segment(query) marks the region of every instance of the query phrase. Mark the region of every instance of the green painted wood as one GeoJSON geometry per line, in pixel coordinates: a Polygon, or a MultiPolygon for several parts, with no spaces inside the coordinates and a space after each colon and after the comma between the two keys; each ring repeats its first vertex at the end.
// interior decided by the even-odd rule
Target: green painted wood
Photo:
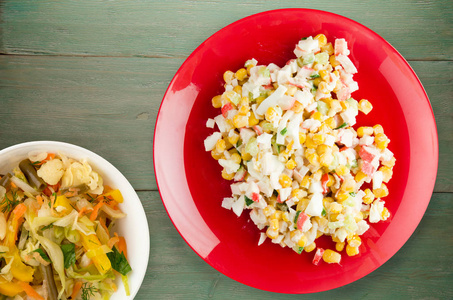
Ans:
{"type": "MultiPolygon", "coordinates": [[[[303,299],[393,299],[397,298],[414,299],[451,299],[453,295],[453,257],[451,253],[453,242],[451,238],[453,210],[453,193],[435,193],[421,222],[412,236],[396,255],[375,271],[361,279],[344,287],[322,293],[303,296],[303,299]]],[[[302,299],[300,295],[282,295],[258,290],[239,283],[221,274],[206,263],[186,244],[173,226],[165,211],[157,192],[139,192],[139,196],[144,206],[148,218],[151,242],[150,260],[147,273],[137,299],[273,299],[277,297],[284,299],[302,299]]]]}
{"type": "Polygon", "coordinates": [[[207,38],[221,28],[241,18],[267,10],[292,7],[320,9],[343,15],[359,22],[370,28],[382,36],[398,49],[409,60],[453,60],[453,40],[452,36],[453,14],[453,2],[449,0],[425,1],[404,0],[398,1],[357,1],[353,0],[337,1],[298,1],[286,0],[274,1],[256,0],[252,1],[232,0],[201,1],[185,0],[154,1],[150,0],[126,1],[111,1],[95,0],[61,1],[39,0],[31,1],[10,0],[0,2],[1,16],[2,44],[0,52],[9,54],[60,55],[181,57],[185,57],[207,38]]]}
{"type": "MultiPolygon", "coordinates": [[[[0,133],[0,148],[31,140],[57,140],[74,143],[87,148],[101,155],[118,167],[138,190],[156,190],[152,161],[152,142],[155,122],[159,106],[169,82],[183,61],[182,59],[132,58],[99,58],[24,56],[0,56],[0,108],[0,118],[2,126],[0,133]]],[[[435,190],[437,192],[453,192],[453,178],[450,174],[452,170],[453,160],[450,154],[453,147],[453,108],[451,104],[453,89],[451,82],[453,74],[453,62],[414,62],[410,63],[419,76],[432,102],[439,134],[440,154],[440,165],[435,190]],[[441,81],[439,75],[444,74],[441,81]]]]}

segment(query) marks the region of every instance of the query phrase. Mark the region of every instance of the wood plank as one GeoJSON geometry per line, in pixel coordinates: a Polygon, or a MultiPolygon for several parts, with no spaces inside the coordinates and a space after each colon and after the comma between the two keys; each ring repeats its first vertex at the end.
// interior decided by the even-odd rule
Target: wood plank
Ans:
{"type": "MultiPolygon", "coordinates": [[[[34,140],[58,140],[72,143],[88,148],[104,157],[121,170],[137,190],[156,190],[156,186],[152,164],[152,142],[155,122],[159,106],[169,82],[183,61],[182,59],[128,58],[85,58],[63,57],[21,56],[0,56],[0,94],[2,129],[0,133],[0,149],[17,143],[34,140]]],[[[451,105],[453,62],[411,62],[425,87],[432,103],[439,133],[440,153],[440,162],[435,192],[453,192],[453,177],[449,176],[453,160],[450,150],[453,146],[453,109],[451,105]],[[439,80],[439,74],[444,74],[443,80],[439,80]]]]}
{"type": "Polygon", "coordinates": [[[61,1],[40,0],[31,2],[18,0],[9,0],[0,3],[2,17],[3,45],[0,49],[0,53],[13,54],[22,54],[120,56],[186,57],[201,43],[219,29],[237,20],[250,15],[268,10],[282,8],[301,7],[324,10],[343,15],[361,23],[378,33],[393,45],[409,60],[453,60],[453,40],[451,34],[453,22],[453,2],[448,0],[430,1],[401,0],[385,4],[370,0],[358,2],[353,0],[322,2],[318,1],[312,2],[296,3],[291,0],[267,1],[257,0],[253,1],[229,0],[201,1],[184,0],[158,1],[147,0],[133,1],[103,1],[99,0],[61,1]]]}
{"type": "MultiPolygon", "coordinates": [[[[453,280],[453,258],[450,254],[453,246],[453,239],[449,238],[453,229],[453,224],[449,221],[453,216],[453,209],[451,205],[453,194],[449,193],[435,193],[432,198],[424,217],[412,236],[399,252],[386,263],[375,271],[361,279],[344,287],[318,294],[304,295],[304,299],[330,299],[393,299],[398,297],[416,299],[428,298],[433,299],[447,299],[453,297],[453,288],[450,284],[453,280]]],[[[179,235],[166,214],[157,192],[138,192],[147,213],[151,240],[150,261],[147,274],[137,298],[142,299],[272,299],[283,295],[258,290],[239,283],[216,271],[195,254],[179,235]]],[[[301,299],[300,295],[287,295],[284,299],[301,299]]]]}

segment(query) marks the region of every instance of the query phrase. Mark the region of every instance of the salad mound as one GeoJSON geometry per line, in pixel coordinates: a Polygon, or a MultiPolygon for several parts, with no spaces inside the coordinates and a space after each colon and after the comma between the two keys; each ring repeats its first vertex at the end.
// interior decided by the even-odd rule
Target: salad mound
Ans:
{"type": "Polygon", "coordinates": [[[0,295],[17,299],[108,299],[117,289],[115,278],[120,274],[127,294],[129,294],[127,275],[132,270],[127,259],[127,248],[125,239],[114,231],[116,220],[126,217],[119,207],[123,200],[121,192],[104,184],[102,177],[96,172],[86,160],[76,160],[60,154],[40,152],[31,153],[10,172],[0,178],[0,295]]]}
{"type": "Polygon", "coordinates": [[[389,193],[386,183],[391,179],[396,159],[388,147],[389,141],[381,125],[365,126],[354,129],[359,111],[367,115],[372,109],[372,104],[366,99],[356,100],[350,95],[359,88],[353,77],[357,70],[350,57],[346,39],[337,39],[331,44],[324,34],[317,34],[300,40],[293,51],[297,58],[289,60],[283,68],[274,64],[260,65],[254,58],[246,61],[244,67],[235,72],[227,71],[223,75],[225,92],[212,98],[212,106],[221,109],[221,114],[207,121],[206,127],[219,129],[205,139],[204,146],[223,168],[221,175],[224,179],[233,181],[231,188],[232,196],[223,199],[222,206],[239,216],[246,210],[254,223],[261,230],[258,245],[262,244],[267,238],[283,247],[288,247],[299,253],[316,251],[312,261],[316,266],[321,259],[328,263],[340,263],[343,251],[349,256],[359,255],[362,242],[360,237],[368,230],[371,224],[386,220],[391,216],[383,200],[389,193]],[[324,249],[316,246],[316,239],[323,235],[330,236],[335,245],[335,249],[324,249]]]}

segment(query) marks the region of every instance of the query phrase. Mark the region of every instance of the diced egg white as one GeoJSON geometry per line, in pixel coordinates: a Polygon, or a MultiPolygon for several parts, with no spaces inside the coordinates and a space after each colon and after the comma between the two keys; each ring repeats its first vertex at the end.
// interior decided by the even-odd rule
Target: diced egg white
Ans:
{"type": "Polygon", "coordinates": [[[219,132],[214,132],[214,133],[207,137],[204,141],[205,150],[208,151],[210,151],[214,149],[217,142],[221,137],[222,139],[222,134],[219,132]]]}
{"type": "Polygon", "coordinates": [[[311,216],[321,216],[323,208],[323,204],[322,201],[323,197],[322,193],[318,192],[317,192],[313,194],[307,207],[305,211],[305,213],[306,213],[311,216]]]}

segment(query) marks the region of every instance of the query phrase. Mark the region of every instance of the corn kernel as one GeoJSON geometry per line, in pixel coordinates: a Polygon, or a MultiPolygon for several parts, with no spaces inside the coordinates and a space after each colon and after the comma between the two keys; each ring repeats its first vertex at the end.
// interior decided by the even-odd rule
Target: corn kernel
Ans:
{"type": "Polygon", "coordinates": [[[305,198],[304,198],[298,202],[296,209],[298,211],[305,211],[305,210],[308,205],[310,201],[309,199],[305,198]]]}
{"type": "Polygon", "coordinates": [[[334,118],[332,117],[329,118],[325,120],[325,124],[331,129],[333,129],[337,127],[337,124],[334,118]]]}
{"type": "Polygon", "coordinates": [[[291,170],[293,170],[296,166],[296,164],[294,160],[292,159],[291,159],[287,161],[285,165],[286,167],[287,168],[291,170]]]}
{"type": "Polygon", "coordinates": [[[305,146],[310,149],[314,149],[317,148],[317,144],[314,143],[312,134],[308,134],[310,135],[306,135],[305,146]]]}
{"type": "Polygon", "coordinates": [[[382,164],[383,165],[389,168],[393,168],[395,164],[396,160],[395,157],[393,157],[388,161],[383,161],[382,164]]]}
{"type": "Polygon", "coordinates": [[[375,197],[375,196],[372,191],[369,188],[364,190],[365,194],[362,199],[365,204],[370,204],[374,201],[375,197]]]}
{"type": "Polygon", "coordinates": [[[270,226],[268,226],[272,229],[270,230],[279,230],[279,219],[277,218],[272,218],[270,221],[270,226]]]}
{"type": "Polygon", "coordinates": [[[313,135],[312,139],[314,143],[314,144],[319,145],[323,144],[325,142],[326,138],[324,134],[323,134],[318,133],[313,135]]]}
{"type": "Polygon", "coordinates": [[[344,165],[339,165],[335,170],[335,172],[338,176],[342,176],[348,174],[350,170],[345,166],[344,165]]]}
{"type": "Polygon", "coordinates": [[[380,133],[384,133],[384,129],[383,128],[380,124],[377,124],[373,126],[374,135],[376,135],[380,133]]]}
{"type": "Polygon", "coordinates": [[[334,68],[340,65],[340,62],[337,61],[335,57],[335,55],[330,55],[329,62],[330,60],[330,63],[334,68]]]}
{"type": "Polygon", "coordinates": [[[320,69],[319,74],[322,79],[322,80],[327,81],[330,79],[329,72],[326,70],[321,70],[320,69]]]}
{"type": "Polygon", "coordinates": [[[239,139],[240,136],[235,131],[231,133],[228,137],[228,139],[229,143],[233,144],[233,145],[237,143],[239,139]]]}
{"type": "Polygon", "coordinates": [[[365,135],[372,135],[373,133],[374,132],[372,127],[359,127],[357,130],[357,134],[359,138],[363,137],[365,135]]]}
{"type": "Polygon", "coordinates": [[[338,218],[339,214],[337,213],[331,213],[329,216],[330,222],[334,222],[338,220],[338,218]]]}
{"type": "Polygon", "coordinates": [[[318,88],[322,93],[327,94],[330,92],[328,88],[328,86],[326,82],[325,81],[321,81],[318,86],[318,88]]]}
{"type": "Polygon", "coordinates": [[[322,47],[326,45],[327,43],[327,39],[325,35],[323,34],[319,34],[315,36],[314,39],[318,40],[318,43],[319,47],[322,47]]]}
{"type": "Polygon", "coordinates": [[[249,127],[251,127],[257,125],[259,122],[259,120],[258,120],[253,112],[251,112],[249,117],[248,119],[248,123],[249,127]]]}
{"type": "Polygon", "coordinates": [[[223,78],[226,83],[228,84],[232,83],[231,82],[234,78],[234,74],[233,72],[228,70],[229,71],[227,71],[223,74],[223,78]]]}
{"type": "Polygon", "coordinates": [[[381,215],[381,220],[385,220],[384,221],[388,219],[390,215],[390,214],[387,208],[385,207],[384,207],[382,212],[381,215]]]}
{"type": "Polygon", "coordinates": [[[248,161],[252,159],[252,158],[251,154],[248,153],[244,151],[242,151],[241,154],[241,156],[244,161],[248,161]]]}
{"type": "Polygon", "coordinates": [[[332,150],[330,146],[323,144],[322,144],[318,146],[316,150],[317,154],[320,155],[327,153],[332,153],[332,150]]]}
{"type": "Polygon", "coordinates": [[[340,190],[344,192],[345,193],[349,193],[354,192],[355,186],[356,183],[354,179],[346,179],[348,180],[344,180],[341,186],[340,190]]]}
{"type": "Polygon", "coordinates": [[[348,239],[347,241],[349,246],[353,247],[355,248],[360,246],[362,242],[360,237],[356,235],[354,235],[354,236],[348,239]]]}
{"type": "Polygon", "coordinates": [[[302,132],[299,132],[299,140],[300,144],[304,144],[306,140],[306,134],[302,132]]]}
{"type": "Polygon", "coordinates": [[[341,241],[334,235],[331,236],[332,241],[336,243],[341,241]]]}
{"type": "Polygon", "coordinates": [[[326,52],[329,56],[333,54],[334,54],[334,49],[332,43],[331,44],[330,42],[325,45],[321,47],[321,51],[326,52]]]}
{"type": "Polygon", "coordinates": [[[282,186],[283,188],[287,188],[291,186],[292,182],[291,178],[289,176],[285,174],[281,174],[279,177],[279,182],[282,186]]]}
{"type": "Polygon", "coordinates": [[[371,111],[373,107],[372,105],[369,101],[365,99],[361,99],[358,104],[358,109],[366,115],[371,111]]]}
{"type": "Polygon", "coordinates": [[[337,213],[337,214],[341,213],[342,209],[343,209],[343,205],[339,203],[335,202],[333,202],[332,204],[331,202],[329,209],[331,213],[337,213]]]}
{"type": "Polygon", "coordinates": [[[219,153],[215,150],[215,149],[211,151],[211,156],[216,160],[220,160],[218,159],[224,158],[224,156],[223,152],[219,153]]]}
{"type": "Polygon", "coordinates": [[[349,245],[347,245],[346,248],[346,252],[348,256],[354,256],[358,254],[359,254],[359,248],[357,247],[352,247],[349,245]]]}
{"type": "Polygon", "coordinates": [[[322,116],[321,112],[317,111],[313,113],[311,117],[311,118],[315,120],[322,121],[322,116]]]}
{"type": "Polygon", "coordinates": [[[330,264],[331,263],[340,263],[341,259],[341,254],[340,254],[337,252],[330,249],[326,249],[324,252],[322,257],[325,262],[330,264]]]}
{"type": "Polygon", "coordinates": [[[272,106],[268,108],[265,114],[265,118],[266,120],[272,122],[277,116],[278,118],[278,114],[274,107],[272,107],[272,106]]]}
{"type": "MultiPolygon", "coordinates": [[[[331,101],[330,105],[331,109],[335,112],[340,112],[342,110],[342,106],[340,101],[335,99],[332,101],[331,101]]],[[[335,125],[334,129],[336,127],[335,125]]]]}
{"type": "Polygon", "coordinates": [[[383,182],[381,186],[381,187],[373,190],[373,193],[376,198],[382,198],[388,196],[389,192],[387,187],[383,182]]]}
{"type": "Polygon", "coordinates": [[[350,105],[349,102],[345,101],[340,101],[340,105],[341,105],[343,111],[347,110],[348,109],[350,105]]]}
{"type": "Polygon", "coordinates": [[[267,231],[266,229],[266,234],[270,239],[274,239],[278,237],[278,230],[272,230],[271,227],[268,227],[267,231]]]}
{"type": "Polygon", "coordinates": [[[248,117],[240,114],[238,114],[233,117],[233,124],[236,128],[240,128],[245,127],[249,124],[248,117]]]}
{"type": "Polygon", "coordinates": [[[233,90],[235,92],[240,95],[242,95],[242,86],[238,85],[234,87],[233,90]]]}
{"type": "Polygon", "coordinates": [[[216,141],[215,149],[217,153],[221,153],[226,150],[226,143],[224,139],[220,139],[216,141]]]}
{"type": "Polygon", "coordinates": [[[306,235],[302,235],[298,242],[298,244],[300,247],[304,247],[305,246],[307,242],[307,238],[306,235]]]}
{"type": "Polygon", "coordinates": [[[218,95],[212,98],[212,104],[214,108],[221,108],[222,106],[222,96],[220,95],[218,95]]]}
{"type": "Polygon", "coordinates": [[[231,155],[231,160],[236,163],[239,164],[240,164],[242,160],[240,155],[237,153],[235,153],[231,155]]]}
{"type": "Polygon", "coordinates": [[[223,168],[221,175],[222,173],[222,178],[226,179],[227,180],[231,180],[233,179],[235,174],[234,172],[230,174],[231,173],[226,173],[228,172],[224,169],[223,168]]]}
{"type": "Polygon", "coordinates": [[[354,181],[361,182],[363,179],[364,181],[367,177],[367,175],[361,171],[358,171],[357,174],[356,174],[354,179],[356,180],[354,181]]]}
{"type": "Polygon", "coordinates": [[[326,153],[320,155],[319,159],[320,165],[324,167],[329,167],[332,163],[334,161],[334,157],[330,152],[326,152],[326,153]]]}
{"type": "Polygon", "coordinates": [[[337,242],[335,246],[336,250],[339,252],[343,251],[343,250],[345,246],[345,242],[337,242]]]}
{"type": "MultiPolygon", "coordinates": [[[[246,116],[249,111],[250,111],[250,107],[247,105],[242,105],[244,106],[240,106],[238,113],[238,114],[246,116]]],[[[249,120],[248,118],[247,122],[249,120]]]]}
{"type": "Polygon", "coordinates": [[[296,86],[291,85],[287,87],[287,91],[284,93],[287,95],[292,96],[290,97],[294,96],[294,95],[298,89],[297,88],[296,86]]]}
{"type": "Polygon", "coordinates": [[[242,68],[238,70],[235,75],[236,75],[236,78],[240,81],[244,80],[247,76],[247,70],[244,68],[242,68]]]}
{"type": "Polygon", "coordinates": [[[310,244],[305,247],[304,248],[305,251],[308,252],[312,252],[316,247],[316,243],[314,242],[310,244]]]}
{"type": "Polygon", "coordinates": [[[393,171],[389,167],[383,166],[378,170],[382,172],[383,176],[383,182],[388,183],[390,179],[391,179],[393,175],[393,171]]]}
{"type": "Polygon", "coordinates": [[[267,217],[271,216],[276,211],[274,207],[271,205],[267,205],[263,210],[264,215],[267,217]]]}
{"type": "Polygon", "coordinates": [[[313,84],[314,86],[318,86],[322,81],[323,80],[319,77],[318,77],[313,80],[313,84]]]}
{"type": "MultiPolygon", "coordinates": [[[[306,151],[305,155],[306,155],[307,160],[313,165],[318,166],[319,164],[319,157],[316,153],[316,152],[311,153],[311,151],[307,156],[307,152],[309,151],[306,151]]],[[[307,150],[311,150],[312,149],[307,149],[307,150]]]]}
{"type": "Polygon", "coordinates": [[[382,150],[385,149],[390,141],[384,133],[379,133],[375,135],[375,142],[377,147],[382,150]]]}
{"type": "Polygon", "coordinates": [[[336,197],[337,201],[341,203],[342,202],[346,200],[349,196],[349,194],[348,193],[340,192],[336,195],[336,197]]]}
{"type": "Polygon", "coordinates": [[[256,104],[259,106],[266,98],[267,97],[261,96],[260,96],[256,98],[256,104]]]}
{"type": "Polygon", "coordinates": [[[293,107],[290,109],[292,110],[296,113],[300,113],[302,112],[304,108],[302,104],[299,101],[295,101],[293,107]]]}
{"type": "Polygon", "coordinates": [[[362,219],[363,221],[363,215],[360,211],[356,211],[354,218],[355,222],[357,223],[361,221],[362,219]]]}
{"type": "Polygon", "coordinates": [[[305,175],[302,180],[300,184],[300,186],[304,188],[308,188],[308,187],[310,183],[310,179],[308,175],[305,175]]]}

